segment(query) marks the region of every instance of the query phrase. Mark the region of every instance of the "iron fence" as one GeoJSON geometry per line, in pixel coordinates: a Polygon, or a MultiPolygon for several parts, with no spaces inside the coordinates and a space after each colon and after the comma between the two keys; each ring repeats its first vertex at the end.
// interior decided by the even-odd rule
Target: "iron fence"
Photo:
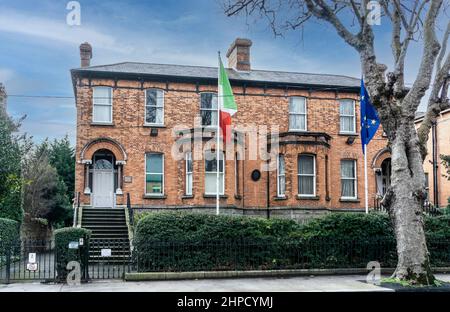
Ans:
{"type": "MultiPolygon", "coordinates": [[[[424,213],[431,216],[437,216],[442,214],[442,211],[438,208],[435,207],[431,202],[427,201],[426,200],[423,204],[422,208],[424,213]]],[[[387,207],[382,204],[382,200],[379,198],[374,198],[374,208],[372,208],[376,211],[384,212],[388,212],[389,211],[387,207]]]]}
{"type": "Polygon", "coordinates": [[[55,280],[56,276],[55,249],[53,241],[39,240],[23,240],[5,244],[0,244],[0,281],[8,283],[11,281],[20,280],[32,280],[51,281],[55,280]]]}
{"type": "MultiPolygon", "coordinates": [[[[137,242],[133,254],[133,259],[136,271],[140,272],[163,271],[198,271],[221,270],[262,270],[326,268],[365,268],[369,261],[378,261],[382,267],[395,267],[397,260],[395,240],[385,238],[375,238],[368,240],[341,240],[329,238],[325,239],[311,239],[305,240],[295,239],[276,241],[263,239],[259,240],[209,241],[196,242],[184,241],[153,241],[137,242]]],[[[431,252],[431,260],[433,265],[450,265],[450,242],[446,240],[434,240],[429,242],[429,248],[431,252]]]]}

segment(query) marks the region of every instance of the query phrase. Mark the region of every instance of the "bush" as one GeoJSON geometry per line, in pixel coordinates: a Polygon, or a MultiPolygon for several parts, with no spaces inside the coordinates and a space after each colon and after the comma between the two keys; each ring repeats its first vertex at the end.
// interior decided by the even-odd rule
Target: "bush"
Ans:
{"type": "Polygon", "coordinates": [[[252,218],[237,216],[220,216],[200,214],[180,213],[158,213],[147,215],[141,218],[137,224],[134,242],[135,252],[138,262],[139,271],[154,270],[196,270],[201,269],[212,270],[236,268],[247,269],[251,263],[272,263],[273,255],[280,254],[279,249],[283,247],[279,242],[298,229],[299,225],[292,220],[252,218]],[[257,244],[260,248],[255,248],[257,244]],[[239,253],[238,258],[235,253],[239,253]]]}
{"type": "MultiPolygon", "coordinates": [[[[390,218],[385,214],[334,213],[311,221],[305,225],[299,225],[292,220],[251,218],[247,217],[221,216],[181,213],[154,213],[142,217],[137,224],[135,236],[135,254],[139,271],[174,271],[254,269],[324,268],[365,267],[369,261],[378,260],[382,267],[395,267],[397,259],[395,238],[390,218]]],[[[436,218],[425,218],[427,239],[433,265],[446,265],[450,264],[448,239],[442,239],[450,237],[450,218],[445,216],[436,218]]]]}
{"type": "Polygon", "coordinates": [[[370,213],[372,214],[352,213],[333,213],[323,217],[315,219],[304,225],[293,235],[300,238],[309,238],[313,239],[318,238],[327,239],[325,238],[336,239],[357,239],[361,241],[365,241],[373,239],[374,237],[383,238],[393,238],[394,236],[392,225],[389,218],[386,214],[370,213]]]}
{"type": "Polygon", "coordinates": [[[141,218],[137,223],[135,237],[135,242],[137,245],[140,241],[153,240],[192,240],[197,241],[210,240],[249,239],[253,239],[265,237],[272,238],[281,238],[289,236],[291,233],[299,229],[299,225],[293,220],[255,218],[239,216],[229,216],[223,215],[219,216],[202,214],[184,213],[151,213],[141,218]]]}
{"type": "Polygon", "coordinates": [[[77,228],[70,227],[66,228],[59,229],[54,232],[55,247],[56,253],[56,263],[57,277],[59,281],[65,281],[67,274],[66,267],[68,262],[73,261],[77,261],[80,263],[82,272],[86,272],[85,271],[87,264],[87,260],[89,245],[89,240],[91,235],[91,231],[83,228],[77,228]],[[80,237],[84,239],[84,244],[77,249],[69,249],[69,242],[79,242],[80,237]]]}
{"type": "Polygon", "coordinates": [[[0,242],[3,243],[11,243],[16,241],[20,239],[19,232],[19,222],[13,220],[2,218],[0,218],[0,242]]]}
{"type": "Polygon", "coordinates": [[[20,239],[19,228],[19,223],[13,220],[2,218],[0,218],[0,267],[6,259],[3,257],[7,255],[6,250],[9,249],[11,250],[20,239]]]}

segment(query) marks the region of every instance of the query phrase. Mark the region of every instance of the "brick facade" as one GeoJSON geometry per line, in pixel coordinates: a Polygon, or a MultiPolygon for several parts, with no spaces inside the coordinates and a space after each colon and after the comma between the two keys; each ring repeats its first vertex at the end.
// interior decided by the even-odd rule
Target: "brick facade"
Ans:
{"type": "MultiPolygon", "coordinates": [[[[89,77],[73,74],[74,88],[76,93],[77,117],[76,160],[76,191],[80,192],[82,205],[91,205],[92,194],[85,194],[88,164],[96,150],[106,149],[112,152],[119,163],[122,194],[116,194],[117,205],[125,205],[127,193],[134,208],[212,208],[215,204],[215,197],[205,196],[205,160],[193,160],[193,196],[185,196],[185,161],[173,159],[171,150],[179,135],[174,129],[195,129],[194,120],[199,119],[200,111],[200,93],[205,92],[217,92],[217,84],[201,80],[190,82],[182,82],[169,77],[163,80],[126,77],[119,74],[112,78],[103,78],[94,74],[89,77]],[[164,153],[164,196],[153,198],[145,195],[145,155],[149,152],[164,153]],[[113,113],[112,124],[101,125],[92,123],[93,99],[94,86],[110,86],[113,91],[113,113]],[[164,90],[164,127],[145,126],[145,91],[149,88],[158,88],[164,90]]],[[[239,112],[233,117],[233,124],[238,128],[243,127],[276,126],[284,136],[280,138],[280,152],[285,156],[286,172],[286,198],[277,198],[277,172],[261,170],[266,161],[261,159],[249,160],[247,155],[244,160],[238,160],[238,187],[236,187],[235,160],[227,158],[225,168],[225,195],[221,200],[221,206],[240,210],[291,209],[304,209],[309,211],[329,209],[362,209],[364,205],[364,164],[359,135],[352,136],[339,134],[340,121],[339,108],[339,99],[355,99],[356,133],[359,133],[359,95],[357,90],[344,92],[334,89],[288,88],[284,86],[235,86],[231,80],[239,112]],[[316,160],[316,197],[307,199],[298,197],[297,156],[304,153],[314,155],[316,160]],[[357,164],[357,199],[345,201],[341,199],[340,163],[342,159],[355,159],[357,164]],[[289,134],[289,99],[292,95],[305,97],[307,102],[307,133],[289,134]],[[261,171],[261,178],[255,182],[250,177],[255,168],[261,171]]],[[[386,141],[380,128],[368,148],[369,205],[373,206],[377,190],[375,172],[383,159],[390,156],[386,149],[386,141]]],[[[233,143],[236,149],[244,147],[247,154],[250,148],[247,134],[244,146],[238,142],[233,143]]],[[[264,133],[257,134],[266,138],[264,133]]]]}
{"type": "MultiPolygon", "coordinates": [[[[437,184],[438,186],[437,191],[438,203],[439,207],[445,207],[448,205],[450,198],[450,181],[446,176],[446,169],[441,163],[440,155],[450,155],[450,110],[445,110],[437,117],[436,122],[435,131],[436,142],[435,146],[436,150],[437,162],[436,173],[433,172],[433,146],[432,139],[433,141],[432,128],[430,131],[427,146],[428,153],[424,161],[424,170],[428,178],[427,182],[429,187],[428,196],[429,201],[435,204],[434,193],[435,189],[434,174],[436,175],[437,184]]],[[[423,118],[418,118],[416,121],[416,128],[419,127],[423,118]]]]}

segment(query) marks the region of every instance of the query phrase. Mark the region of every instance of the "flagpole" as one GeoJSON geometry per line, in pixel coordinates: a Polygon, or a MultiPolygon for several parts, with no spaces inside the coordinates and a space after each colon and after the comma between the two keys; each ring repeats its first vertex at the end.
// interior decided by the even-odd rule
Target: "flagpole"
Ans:
{"type": "Polygon", "coordinates": [[[364,183],[365,189],[365,213],[368,214],[368,185],[367,166],[367,144],[364,144],[364,171],[365,185],[364,183]]]}
{"type": "Polygon", "coordinates": [[[216,180],[216,215],[220,215],[220,197],[219,192],[220,182],[220,161],[219,154],[220,140],[219,136],[220,130],[220,109],[222,98],[221,100],[220,89],[220,51],[218,51],[218,89],[217,110],[217,121],[216,142],[216,169],[217,173],[216,180]]]}

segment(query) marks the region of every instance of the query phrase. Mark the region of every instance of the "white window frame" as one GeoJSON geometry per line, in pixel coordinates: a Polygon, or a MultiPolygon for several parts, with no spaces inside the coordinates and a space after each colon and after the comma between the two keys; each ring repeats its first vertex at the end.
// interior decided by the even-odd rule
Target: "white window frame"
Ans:
{"type": "MultiPolygon", "coordinates": [[[[223,164],[222,183],[222,189],[219,190],[219,195],[224,195],[225,193],[225,164],[226,166],[225,159],[225,155],[223,151],[221,151],[223,164]]],[[[207,175],[206,166],[206,161],[210,161],[205,158],[205,162],[204,163],[205,169],[204,167],[205,179],[205,195],[218,195],[214,192],[215,193],[210,193],[206,192],[206,173],[207,175]]],[[[217,174],[217,171],[213,171],[215,172],[208,172],[208,174],[214,174],[215,178],[217,174]]],[[[215,151],[211,151],[212,155],[213,153],[215,158],[217,154],[215,151]]],[[[220,164],[219,163],[219,168],[216,169],[219,170],[220,170],[220,164]]],[[[213,160],[216,161],[217,161],[217,159],[213,160]]],[[[219,177],[220,175],[220,171],[219,172],[219,177]]],[[[219,185],[220,187],[220,182],[219,185]]]]}
{"type": "Polygon", "coordinates": [[[357,169],[357,161],[353,159],[341,159],[340,168],[341,191],[341,199],[346,200],[353,200],[357,199],[358,195],[358,190],[357,185],[358,187],[358,181],[357,176],[358,178],[357,169]],[[355,178],[349,178],[348,177],[344,178],[342,176],[342,162],[345,161],[352,161],[354,165],[355,178]],[[355,196],[342,196],[342,181],[344,180],[353,180],[354,186],[355,196]]]}
{"type": "Polygon", "coordinates": [[[344,134],[355,134],[357,133],[356,128],[356,107],[355,100],[351,99],[339,99],[339,123],[340,127],[339,129],[339,133],[344,134]],[[342,130],[342,126],[341,117],[352,117],[353,119],[353,131],[348,131],[342,130]],[[353,115],[343,114],[341,114],[341,108],[342,102],[349,102],[347,101],[351,101],[353,105],[353,115]]]}
{"type": "Polygon", "coordinates": [[[104,86],[96,86],[92,88],[93,92],[92,93],[92,121],[93,123],[106,124],[112,124],[113,122],[113,89],[112,87],[104,86]],[[108,89],[110,92],[110,104],[96,104],[95,101],[95,90],[99,90],[97,89],[108,89]],[[96,115],[95,112],[95,108],[98,106],[110,106],[110,114],[111,118],[109,121],[101,120],[97,120],[95,119],[96,115]]]}
{"type": "Polygon", "coordinates": [[[286,195],[285,193],[281,193],[281,187],[280,178],[283,177],[284,177],[284,190],[286,190],[286,169],[285,164],[286,166],[285,158],[283,154],[278,154],[277,157],[277,197],[285,197],[286,195]],[[284,173],[280,173],[280,160],[282,157],[284,164],[284,173]]]}
{"type": "Polygon", "coordinates": [[[305,197],[315,197],[316,195],[316,156],[312,154],[299,154],[297,158],[297,186],[298,196],[305,197]],[[300,174],[299,169],[299,160],[301,156],[303,156],[312,157],[313,161],[313,174],[300,174]],[[299,179],[301,176],[308,177],[313,177],[313,194],[301,194],[300,191],[299,179]]]}
{"type": "Polygon", "coordinates": [[[149,88],[145,90],[145,98],[144,119],[144,123],[145,125],[156,126],[164,126],[165,114],[165,91],[161,89],[157,88],[149,88]],[[158,108],[162,108],[162,123],[148,123],[147,120],[147,107],[153,107],[156,109],[156,113],[158,108]],[[152,105],[148,105],[147,100],[147,93],[148,91],[152,91],[161,92],[162,96],[161,100],[161,104],[162,105],[158,106],[158,97],[157,95],[156,106],[152,105]]]}
{"type": "Polygon", "coordinates": [[[217,115],[217,118],[219,118],[218,112],[218,108],[202,108],[202,98],[201,100],[202,94],[212,94],[216,96],[217,100],[217,105],[219,105],[218,94],[215,92],[201,92],[200,95],[200,112],[201,126],[204,127],[217,127],[217,125],[216,124],[206,125],[203,124],[202,113],[202,111],[209,111],[211,112],[211,116],[214,111],[217,115]]]}
{"type": "Polygon", "coordinates": [[[145,165],[144,186],[144,191],[146,196],[152,196],[159,197],[164,195],[164,191],[165,187],[164,188],[165,180],[165,158],[163,153],[153,152],[147,152],[149,153],[145,153],[145,165]],[[147,174],[162,175],[162,182],[161,193],[147,193],[147,174]],[[161,155],[162,159],[162,173],[156,172],[147,172],[147,155],[161,155]]]}
{"type": "Polygon", "coordinates": [[[185,195],[191,196],[193,194],[193,169],[192,154],[193,153],[189,152],[185,154],[185,166],[186,180],[186,184],[185,195]],[[189,171],[189,161],[191,162],[192,170],[192,171],[189,171]]]}
{"type": "Polygon", "coordinates": [[[291,112],[290,109],[290,105],[289,106],[289,118],[288,123],[289,131],[299,131],[303,132],[307,131],[308,127],[307,118],[308,114],[307,105],[307,99],[306,97],[298,96],[294,96],[289,98],[289,105],[294,99],[303,99],[304,101],[304,113],[291,112]],[[303,129],[299,129],[291,128],[290,119],[291,116],[304,116],[305,120],[305,128],[303,129]]]}

